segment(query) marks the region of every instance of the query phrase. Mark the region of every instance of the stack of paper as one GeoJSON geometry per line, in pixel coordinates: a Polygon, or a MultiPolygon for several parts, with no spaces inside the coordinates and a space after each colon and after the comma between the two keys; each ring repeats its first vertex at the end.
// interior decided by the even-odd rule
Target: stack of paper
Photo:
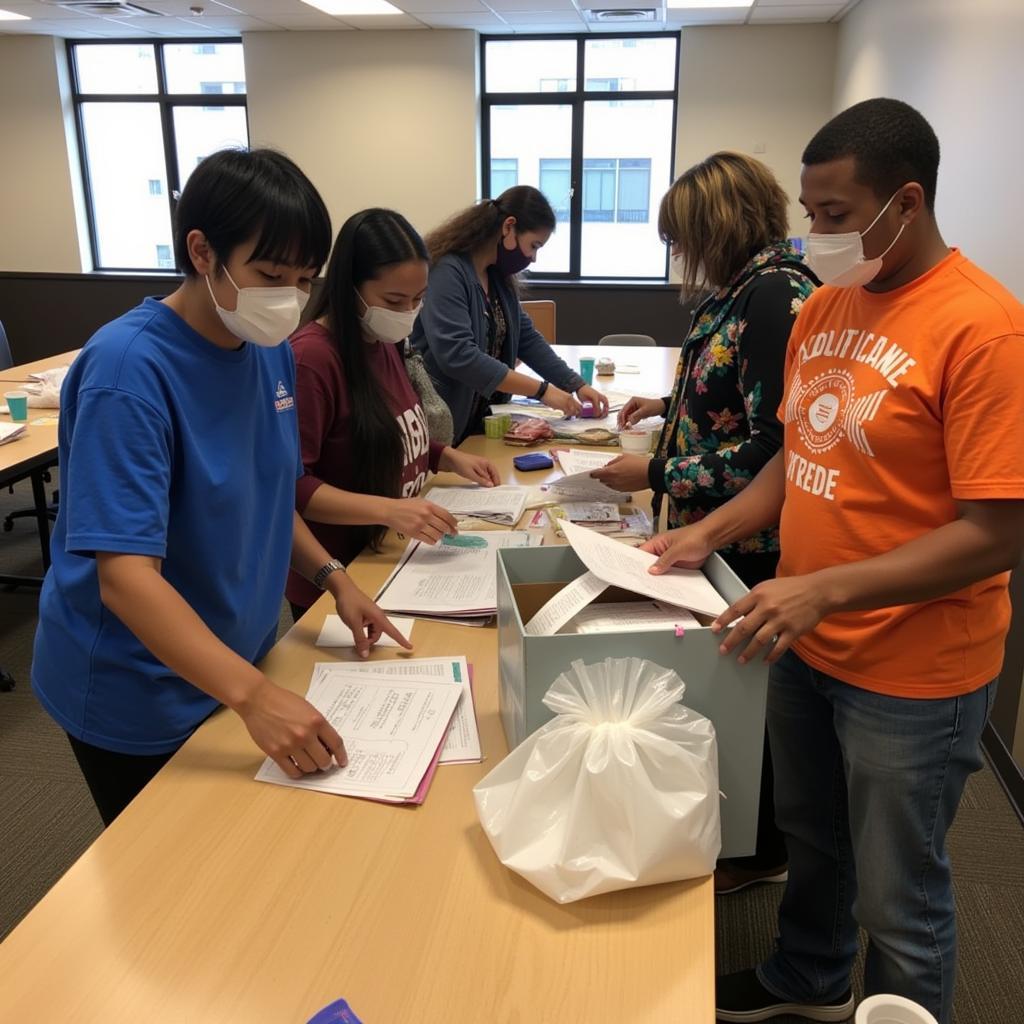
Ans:
{"type": "Polygon", "coordinates": [[[425,495],[426,499],[450,512],[458,520],[473,519],[510,527],[516,526],[523,513],[529,493],[529,488],[509,485],[488,488],[477,486],[434,486],[425,495]]]}
{"type": "Polygon", "coordinates": [[[560,629],[561,633],[587,634],[591,633],[636,632],[662,629],[679,631],[700,626],[699,621],[688,610],[660,602],[641,601],[637,602],[621,602],[593,603],[579,611],[560,629]]]}
{"type": "Polygon", "coordinates": [[[496,613],[497,595],[496,550],[502,547],[526,547],[540,542],[542,537],[525,531],[463,533],[445,538],[433,548],[416,541],[410,543],[395,569],[376,597],[377,604],[388,613],[479,625],[496,613]]]}
{"type": "Polygon", "coordinates": [[[446,682],[416,682],[339,672],[322,679],[314,675],[306,697],[338,732],[345,743],[348,762],[344,768],[337,767],[291,779],[268,757],[257,774],[257,781],[390,802],[423,802],[451,719],[462,690],[446,682]]]}
{"type": "Polygon", "coordinates": [[[617,506],[594,501],[573,503],[567,502],[547,508],[549,521],[557,536],[564,537],[563,523],[567,520],[583,528],[632,544],[638,544],[651,538],[653,530],[649,516],[643,509],[632,509],[624,514],[617,506]],[[587,518],[580,510],[594,509],[593,518],[587,518]],[[615,509],[616,519],[605,518],[608,509],[615,509]]]}
{"type": "Polygon", "coordinates": [[[8,424],[4,423],[0,423],[0,444],[8,443],[17,439],[25,433],[25,423],[14,423],[8,424]]]}
{"type": "Polygon", "coordinates": [[[551,489],[561,497],[573,501],[596,501],[618,503],[630,500],[631,496],[614,490],[590,476],[593,471],[600,468],[618,457],[622,453],[594,450],[569,449],[558,452],[558,459],[565,476],[551,484],[551,489]]]}

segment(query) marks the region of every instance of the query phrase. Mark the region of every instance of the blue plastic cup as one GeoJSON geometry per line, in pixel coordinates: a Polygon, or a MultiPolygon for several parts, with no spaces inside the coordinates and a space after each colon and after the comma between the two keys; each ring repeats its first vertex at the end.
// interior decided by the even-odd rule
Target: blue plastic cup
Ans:
{"type": "Polygon", "coordinates": [[[593,357],[581,357],[579,362],[580,374],[587,385],[592,385],[594,376],[595,360],[593,357]]]}
{"type": "Polygon", "coordinates": [[[28,417],[28,394],[24,391],[18,390],[8,392],[4,395],[12,422],[26,422],[28,417]]]}

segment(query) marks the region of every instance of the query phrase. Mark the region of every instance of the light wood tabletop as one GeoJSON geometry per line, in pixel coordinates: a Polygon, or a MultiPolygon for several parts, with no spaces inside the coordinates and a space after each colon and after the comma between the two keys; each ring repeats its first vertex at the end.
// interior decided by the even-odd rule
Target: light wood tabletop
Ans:
{"type": "MultiPolygon", "coordinates": [[[[69,365],[81,350],[77,349],[41,359],[31,362],[15,365],[6,369],[0,369],[0,382],[7,383],[12,382],[29,382],[31,374],[58,367],[69,365]]],[[[11,390],[5,386],[4,390],[11,390]]]]}
{"type": "MultiPolygon", "coordinates": [[[[472,665],[484,764],[441,766],[422,807],[398,807],[261,784],[252,779],[263,759],[238,717],[224,710],[214,714],[0,946],[0,1019],[15,1021],[267,1022],[301,1024],[327,1003],[343,996],[365,1024],[506,1024],[529,1021],[557,1024],[709,1024],[713,1019],[713,904],[710,878],[636,889],[559,907],[499,863],[478,823],[470,790],[507,752],[498,714],[495,630],[416,621],[413,657],[464,654],[472,665]]],[[[325,596],[273,649],[262,666],[274,682],[304,693],[315,661],[344,660],[352,655],[313,647],[329,603],[325,596]]],[[[358,583],[371,594],[382,583],[404,545],[390,534],[382,553],[360,556],[350,570],[358,583]]],[[[507,482],[535,483],[540,474],[515,475],[510,447],[475,437],[466,446],[493,458],[507,482]]],[[[374,659],[404,656],[384,649],[374,659]]]]}

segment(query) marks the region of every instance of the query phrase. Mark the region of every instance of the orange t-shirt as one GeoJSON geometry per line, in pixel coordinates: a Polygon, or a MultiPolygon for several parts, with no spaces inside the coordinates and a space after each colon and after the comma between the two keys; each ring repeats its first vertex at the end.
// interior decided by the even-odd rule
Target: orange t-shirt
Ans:
{"type": "MultiPolygon", "coordinates": [[[[785,500],[782,515],[780,576],[792,576],[880,555],[956,519],[956,500],[1024,499],[1024,307],[1002,286],[955,250],[927,273],[893,292],[873,293],[861,288],[823,287],[806,300],[793,328],[786,359],[786,389],[779,415],[784,422],[785,500]]],[[[899,697],[936,698],[968,693],[999,675],[1010,614],[1007,572],[924,603],[831,615],[793,646],[811,666],[853,685],[899,697]]]]}

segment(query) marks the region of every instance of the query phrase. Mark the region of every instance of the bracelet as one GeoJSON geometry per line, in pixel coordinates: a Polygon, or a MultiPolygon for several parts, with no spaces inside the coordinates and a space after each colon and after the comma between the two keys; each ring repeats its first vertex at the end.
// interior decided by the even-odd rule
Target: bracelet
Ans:
{"type": "Polygon", "coordinates": [[[533,397],[538,400],[542,399],[547,390],[549,386],[549,382],[545,380],[546,381],[542,381],[537,391],[533,397]]]}
{"type": "Polygon", "coordinates": [[[345,572],[345,567],[340,561],[333,559],[323,565],[312,578],[312,582],[318,589],[323,590],[325,589],[324,585],[328,577],[332,574],[337,571],[345,572]]]}

